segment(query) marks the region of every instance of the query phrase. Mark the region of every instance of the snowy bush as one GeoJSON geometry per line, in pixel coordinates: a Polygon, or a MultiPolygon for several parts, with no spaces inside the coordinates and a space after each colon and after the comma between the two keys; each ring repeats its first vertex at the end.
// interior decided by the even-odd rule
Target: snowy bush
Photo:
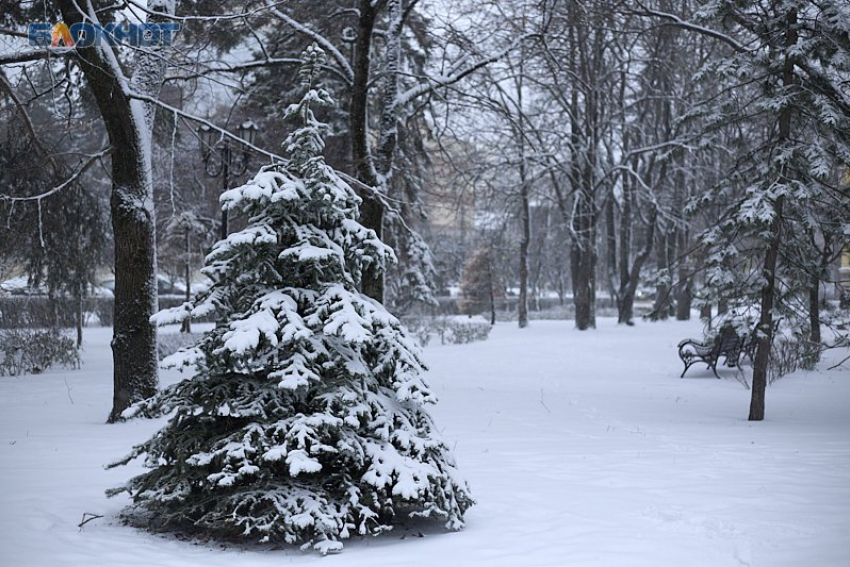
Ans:
{"type": "Polygon", "coordinates": [[[57,364],[70,368],[78,368],[80,364],[80,357],[75,340],[56,329],[40,330],[19,330],[0,330],[0,376],[14,376],[24,374],[38,374],[57,364]]]}
{"type": "Polygon", "coordinates": [[[452,317],[445,317],[439,319],[437,330],[441,340],[442,344],[464,344],[478,341],[482,341],[487,339],[492,328],[490,324],[484,317],[478,316],[456,316],[452,317]]]}
{"type": "Polygon", "coordinates": [[[246,214],[248,226],[216,244],[203,270],[217,283],[190,303],[153,317],[160,325],[216,312],[217,324],[194,348],[186,349],[163,361],[166,366],[197,365],[196,376],[172,386],[153,399],[133,406],[125,414],[171,414],[167,425],[116,465],[143,456],[149,471],[110,493],[129,492],[139,513],[152,528],[174,529],[222,539],[299,544],[325,553],[342,549],[341,541],[352,536],[383,533],[406,516],[440,519],[448,529],[459,529],[472,499],[424,405],[436,401],[421,376],[424,369],[418,346],[382,305],[357,291],[365,267],[381,269],[394,259],[392,250],[356,221],[360,200],[322,157],[324,126],[315,120],[311,107],[330,103],[329,94],[313,86],[323,53],[314,46],[306,51],[299,76],[307,91],[300,103],[289,106],[287,116],[300,119],[301,126],[283,142],[290,161],[262,169],[247,185],[223,193],[223,206],[246,214]]]}

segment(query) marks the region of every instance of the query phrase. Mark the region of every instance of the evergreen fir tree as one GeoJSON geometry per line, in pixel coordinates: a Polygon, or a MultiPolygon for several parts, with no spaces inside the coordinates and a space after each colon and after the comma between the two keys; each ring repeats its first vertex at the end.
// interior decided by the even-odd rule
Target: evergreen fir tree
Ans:
{"type": "Polygon", "coordinates": [[[438,518],[450,529],[461,529],[463,514],[473,502],[446,445],[439,437],[424,405],[436,401],[421,376],[424,368],[418,347],[384,306],[357,291],[365,267],[382,269],[395,258],[392,250],[356,221],[360,199],[323,159],[323,126],[312,109],[333,104],[329,95],[315,84],[325,55],[315,44],[304,52],[298,78],[305,92],[300,102],[289,106],[285,115],[301,124],[283,143],[290,160],[262,169],[250,183],[222,194],[223,207],[248,215],[248,226],[216,244],[203,270],[217,281],[208,292],[179,308],[153,317],[160,324],[216,312],[220,323],[194,348],[180,352],[163,363],[173,366],[197,364],[197,373],[127,413],[174,414],[163,428],[116,465],[143,455],[150,470],[113,492],[129,491],[140,517],[148,517],[152,528],[183,530],[222,539],[300,543],[324,553],[341,550],[343,540],[355,534],[381,534],[404,516],[438,518]]]}

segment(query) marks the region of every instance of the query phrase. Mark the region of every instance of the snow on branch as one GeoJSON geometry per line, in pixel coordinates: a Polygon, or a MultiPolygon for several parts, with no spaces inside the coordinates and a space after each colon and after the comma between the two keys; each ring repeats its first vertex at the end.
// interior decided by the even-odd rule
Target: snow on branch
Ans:
{"type": "Polygon", "coordinates": [[[677,15],[648,8],[639,3],[638,4],[642,8],[635,13],[644,16],[650,16],[668,21],[674,26],[708,36],[723,42],[732,47],[736,52],[745,53],[750,51],[748,48],[730,36],[719,31],[709,28],[684,20],[677,15]]]}
{"type": "Polygon", "coordinates": [[[155,105],[163,109],[173,113],[183,118],[206,126],[219,133],[223,138],[227,138],[238,143],[259,154],[267,157],[273,161],[284,161],[284,157],[261,148],[226,130],[205,119],[187,112],[163,102],[153,97],[136,92],[131,91],[128,97],[141,101],[155,105]]]}
{"type": "Polygon", "coordinates": [[[343,71],[349,83],[353,82],[354,72],[345,56],[325,37],[321,34],[295,20],[278,9],[270,0],[266,0],[265,4],[274,15],[295,30],[309,37],[330,54],[343,71]]]}
{"type": "Polygon", "coordinates": [[[13,29],[4,27],[0,27],[0,35],[4,35],[13,37],[17,37],[26,39],[30,36],[25,32],[13,29]]]}
{"type": "Polygon", "coordinates": [[[148,15],[155,15],[172,21],[185,22],[208,22],[217,23],[221,21],[244,19],[265,12],[267,7],[263,7],[248,11],[236,14],[232,13],[217,14],[202,16],[178,16],[173,13],[173,9],[167,13],[154,10],[147,6],[139,0],[127,0],[134,8],[148,15]]]}
{"type": "Polygon", "coordinates": [[[46,49],[34,49],[12,53],[0,54],[0,66],[8,65],[12,65],[31,62],[46,59],[52,56],[62,56],[73,55],[72,51],[50,51],[46,49]]]}

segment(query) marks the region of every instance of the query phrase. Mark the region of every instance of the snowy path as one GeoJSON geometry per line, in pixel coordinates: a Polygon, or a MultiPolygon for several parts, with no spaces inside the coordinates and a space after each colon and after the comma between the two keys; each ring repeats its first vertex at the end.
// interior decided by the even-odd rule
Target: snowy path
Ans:
{"type": "Polygon", "coordinates": [[[426,352],[430,381],[442,402],[432,411],[445,436],[456,445],[456,455],[478,501],[463,532],[446,534],[426,528],[426,538],[413,537],[419,530],[348,543],[342,555],[324,559],[292,550],[226,551],[154,536],[119,525],[113,518],[127,500],[105,498],[102,491],[135,473],[131,467],[104,472],[102,464],[125,453],[132,443],[144,439],[157,424],[143,421],[111,426],[103,425],[111,399],[108,330],[89,331],[83,371],[0,379],[0,566],[259,566],[287,564],[424,566],[428,565],[555,566],[849,566],[850,557],[850,370],[804,373],[783,379],[767,390],[767,421],[753,425],[746,421],[750,393],[726,371],[724,381],[696,368],[682,381],[674,345],[685,336],[698,334],[698,323],[640,324],[631,330],[602,319],[599,330],[588,334],[574,331],[570,323],[536,321],[524,332],[506,324],[497,326],[488,341],[471,345],[430,347],[426,352]],[[78,530],[83,511],[106,515],[78,530]]]}

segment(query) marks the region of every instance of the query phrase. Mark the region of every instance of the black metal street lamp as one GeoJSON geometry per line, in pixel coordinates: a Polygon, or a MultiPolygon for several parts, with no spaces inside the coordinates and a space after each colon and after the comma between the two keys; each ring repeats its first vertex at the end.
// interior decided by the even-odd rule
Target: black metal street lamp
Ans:
{"type": "MultiPolygon", "coordinates": [[[[210,177],[223,177],[223,192],[230,188],[230,177],[242,175],[247,169],[251,155],[247,145],[240,152],[232,147],[230,138],[222,136],[218,130],[204,124],[198,128],[200,149],[206,175],[210,177]]],[[[237,134],[248,145],[253,145],[257,127],[251,120],[246,120],[237,127],[237,134]]],[[[221,223],[221,239],[227,238],[228,232],[228,212],[223,209],[221,223]]]]}

